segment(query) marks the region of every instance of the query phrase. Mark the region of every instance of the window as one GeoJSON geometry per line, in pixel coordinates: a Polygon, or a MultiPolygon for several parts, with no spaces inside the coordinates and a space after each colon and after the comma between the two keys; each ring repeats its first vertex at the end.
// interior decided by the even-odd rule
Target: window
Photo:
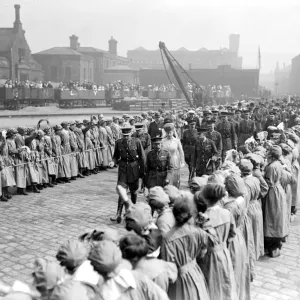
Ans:
{"type": "Polygon", "coordinates": [[[18,48],[19,63],[22,63],[24,59],[26,54],[26,50],[23,48],[18,48]]]}
{"type": "Polygon", "coordinates": [[[70,81],[71,79],[71,67],[67,66],[66,68],[65,66],[65,81],[70,81]]]}
{"type": "Polygon", "coordinates": [[[86,68],[83,69],[84,72],[83,79],[86,80],[86,68]]]}
{"type": "Polygon", "coordinates": [[[90,68],[89,71],[89,80],[92,81],[93,81],[92,74],[92,68],[90,68]]]}
{"type": "Polygon", "coordinates": [[[56,82],[58,81],[57,77],[58,73],[58,69],[57,66],[51,66],[51,80],[55,82],[56,82]]]}

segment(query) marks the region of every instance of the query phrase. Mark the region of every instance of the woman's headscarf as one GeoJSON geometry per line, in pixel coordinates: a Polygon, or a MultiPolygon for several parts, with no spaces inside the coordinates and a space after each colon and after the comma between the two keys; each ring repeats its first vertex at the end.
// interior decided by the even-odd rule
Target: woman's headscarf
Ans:
{"type": "Polygon", "coordinates": [[[121,263],[122,261],[122,253],[119,247],[114,243],[110,241],[102,241],[98,243],[97,243],[93,249],[91,251],[88,257],[95,270],[96,271],[100,274],[108,277],[112,277],[114,272],[121,263]]]}
{"type": "Polygon", "coordinates": [[[80,236],[79,239],[81,241],[94,242],[98,242],[103,240],[107,240],[111,241],[115,243],[118,243],[119,239],[120,239],[118,231],[115,229],[107,227],[107,228],[96,229],[91,232],[86,233],[80,236]]]}
{"type": "Polygon", "coordinates": [[[157,208],[161,208],[169,204],[170,202],[169,196],[167,195],[162,187],[158,186],[154,187],[149,189],[148,199],[150,206],[157,208]]]}
{"type": "Polygon", "coordinates": [[[62,267],[56,262],[51,262],[41,258],[35,260],[34,265],[34,270],[33,274],[34,280],[33,284],[38,290],[42,289],[51,290],[65,278],[65,273],[62,267]]]}
{"type": "Polygon", "coordinates": [[[216,171],[213,175],[209,176],[208,179],[207,183],[211,183],[216,184],[224,185],[225,180],[225,176],[223,172],[220,170],[221,171],[216,171]]]}
{"type": "Polygon", "coordinates": [[[240,176],[241,174],[240,170],[236,164],[234,162],[227,160],[228,161],[224,161],[224,163],[222,165],[222,170],[229,172],[229,174],[236,174],[240,176]]]}
{"type": "Polygon", "coordinates": [[[169,196],[170,204],[173,204],[177,198],[178,199],[180,196],[180,192],[178,188],[172,185],[169,184],[164,187],[164,189],[165,193],[169,196]]]}
{"type": "Polygon", "coordinates": [[[251,174],[251,173],[253,170],[253,165],[250,160],[246,159],[242,159],[239,166],[240,169],[242,174],[247,175],[251,174]]]}
{"type": "Polygon", "coordinates": [[[207,184],[208,178],[206,177],[193,177],[190,184],[190,187],[194,189],[192,190],[198,191],[202,189],[200,188],[202,188],[207,184]]]}
{"type": "Polygon", "coordinates": [[[282,156],[282,150],[280,146],[276,145],[273,145],[275,146],[271,146],[273,147],[269,150],[271,155],[277,157],[275,158],[280,158],[278,157],[282,156]]]}
{"type": "Polygon", "coordinates": [[[66,266],[67,268],[74,269],[81,265],[87,258],[88,254],[88,250],[87,248],[82,242],[74,240],[70,240],[65,243],[65,244],[61,245],[56,256],[56,257],[60,262],[62,266],[66,266]]]}
{"type": "Polygon", "coordinates": [[[246,193],[246,187],[243,179],[239,176],[235,174],[232,174],[228,176],[225,181],[225,187],[229,195],[235,198],[242,196],[246,193]]]}
{"type": "Polygon", "coordinates": [[[141,231],[147,230],[150,223],[152,219],[151,210],[150,206],[147,203],[141,202],[138,203],[132,206],[127,210],[125,218],[125,222],[131,220],[135,222],[137,226],[141,229],[141,231]]]}

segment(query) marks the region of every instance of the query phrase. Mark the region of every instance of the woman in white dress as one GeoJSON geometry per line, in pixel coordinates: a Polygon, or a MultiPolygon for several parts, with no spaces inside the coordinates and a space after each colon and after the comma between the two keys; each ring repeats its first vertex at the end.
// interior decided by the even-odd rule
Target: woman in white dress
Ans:
{"type": "Polygon", "coordinates": [[[173,167],[173,171],[172,178],[169,184],[173,185],[179,188],[180,184],[180,169],[185,166],[184,154],[181,143],[179,139],[174,137],[174,130],[175,128],[173,123],[167,123],[164,125],[164,129],[166,133],[166,135],[162,141],[162,149],[167,151],[170,153],[171,159],[171,163],[173,167]]]}

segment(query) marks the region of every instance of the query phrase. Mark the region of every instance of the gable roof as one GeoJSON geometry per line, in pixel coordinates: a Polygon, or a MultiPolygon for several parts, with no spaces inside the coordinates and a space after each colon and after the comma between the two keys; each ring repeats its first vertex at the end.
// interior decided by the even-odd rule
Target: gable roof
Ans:
{"type": "Polygon", "coordinates": [[[209,51],[207,48],[203,47],[197,50],[198,51],[206,52],[209,51]]]}
{"type": "Polygon", "coordinates": [[[146,51],[148,50],[143,47],[139,47],[133,50],[136,51],[146,51]]]}
{"type": "Polygon", "coordinates": [[[74,50],[69,47],[55,47],[39,52],[34,54],[43,55],[69,55],[82,56],[82,54],[77,51],[74,50]]]}
{"type": "Polygon", "coordinates": [[[186,51],[184,52],[188,51],[189,51],[189,50],[183,47],[180,48],[176,51],[186,51]]]}
{"type": "Polygon", "coordinates": [[[104,53],[108,53],[108,51],[100,49],[93,47],[79,47],[78,51],[81,52],[85,52],[89,53],[93,52],[95,53],[99,52],[104,53]]]}
{"type": "Polygon", "coordinates": [[[13,28],[0,28],[0,51],[9,51],[10,47],[11,48],[13,40],[12,38],[13,34],[13,28]]]}

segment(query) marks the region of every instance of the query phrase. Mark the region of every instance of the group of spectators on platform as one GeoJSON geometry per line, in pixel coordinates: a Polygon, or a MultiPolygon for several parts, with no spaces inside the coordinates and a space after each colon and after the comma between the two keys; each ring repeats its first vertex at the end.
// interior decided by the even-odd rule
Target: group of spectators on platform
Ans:
{"type": "Polygon", "coordinates": [[[40,89],[47,88],[51,88],[53,87],[50,81],[46,82],[47,81],[33,81],[25,80],[27,81],[10,80],[6,80],[4,84],[4,87],[7,88],[29,88],[34,89],[32,88],[40,89]]]}

